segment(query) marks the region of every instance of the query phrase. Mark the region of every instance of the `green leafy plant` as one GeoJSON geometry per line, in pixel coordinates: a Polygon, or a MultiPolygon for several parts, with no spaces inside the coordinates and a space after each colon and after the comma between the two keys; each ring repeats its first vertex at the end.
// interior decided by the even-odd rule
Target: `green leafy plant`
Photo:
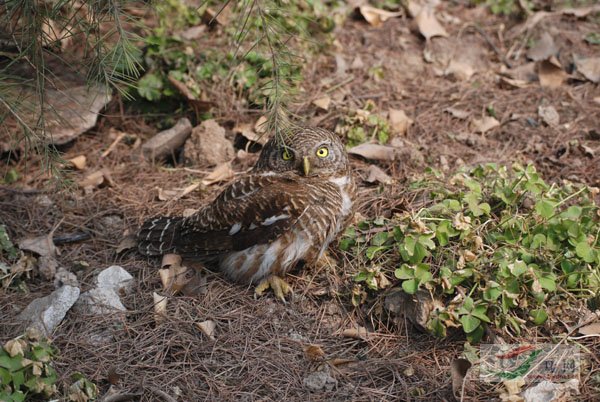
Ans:
{"type": "Polygon", "coordinates": [[[358,109],[344,116],[338,123],[335,130],[339,134],[347,138],[347,147],[352,147],[373,139],[376,139],[379,143],[384,144],[388,142],[390,138],[390,134],[391,130],[387,119],[375,113],[375,104],[371,101],[367,101],[362,109],[358,109]]]}
{"type": "Polygon", "coordinates": [[[56,383],[57,377],[56,371],[52,366],[52,360],[56,352],[55,348],[46,340],[40,339],[39,335],[30,331],[29,335],[19,337],[8,341],[0,351],[0,400],[8,402],[21,402],[34,395],[40,395],[48,398],[57,393],[56,383]]]}
{"type": "MultiPolygon", "coordinates": [[[[515,165],[511,168],[489,164],[460,172],[447,180],[433,170],[422,179],[411,184],[413,191],[426,192],[430,200],[427,205],[413,213],[408,213],[389,219],[363,222],[347,232],[340,244],[341,248],[377,265],[382,274],[393,274],[405,292],[413,294],[422,289],[445,302],[430,315],[428,326],[433,333],[444,337],[448,327],[461,327],[470,341],[479,341],[488,325],[499,327],[508,325],[517,335],[526,323],[541,325],[565,304],[575,299],[591,299],[600,293],[600,208],[593,202],[598,189],[568,182],[548,185],[531,166],[515,165]]],[[[365,268],[356,274],[355,281],[365,283],[368,289],[377,293],[365,274],[365,268]]]]}

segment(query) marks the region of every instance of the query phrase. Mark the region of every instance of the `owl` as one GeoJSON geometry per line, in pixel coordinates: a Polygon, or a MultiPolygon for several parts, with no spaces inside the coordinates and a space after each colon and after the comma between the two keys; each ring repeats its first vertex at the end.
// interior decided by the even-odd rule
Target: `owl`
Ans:
{"type": "Polygon", "coordinates": [[[323,254],[329,245],[347,226],[353,214],[353,205],[356,189],[345,147],[337,135],[324,129],[309,127],[297,127],[289,131],[282,142],[272,138],[264,147],[256,164],[250,172],[229,185],[214,200],[189,217],[157,217],[144,222],[138,234],[138,248],[140,253],[150,256],[176,253],[187,259],[199,261],[220,271],[233,281],[244,284],[255,284],[258,294],[271,287],[278,298],[283,299],[290,289],[282,278],[290,271],[315,263],[323,254]]]}

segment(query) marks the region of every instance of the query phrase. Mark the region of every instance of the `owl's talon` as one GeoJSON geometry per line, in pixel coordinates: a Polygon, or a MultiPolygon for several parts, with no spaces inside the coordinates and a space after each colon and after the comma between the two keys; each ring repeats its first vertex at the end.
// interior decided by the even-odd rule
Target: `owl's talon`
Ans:
{"type": "Polygon", "coordinates": [[[285,280],[278,276],[274,275],[271,275],[264,279],[256,286],[255,291],[255,296],[262,296],[267,289],[271,288],[276,298],[284,302],[286,301],[285,296],[291,292],[292,288],[285,280]]]}

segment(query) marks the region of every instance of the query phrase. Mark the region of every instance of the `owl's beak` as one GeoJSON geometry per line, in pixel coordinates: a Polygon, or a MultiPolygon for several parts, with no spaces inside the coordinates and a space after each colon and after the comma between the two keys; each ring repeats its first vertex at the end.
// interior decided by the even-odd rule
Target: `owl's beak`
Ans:
{"type": "Polygon", "coordinates": [[[304,157],[303,160],[303,171],[305,176],[309,176],[310,170],[310,163],[308,157],[304,157]]]}

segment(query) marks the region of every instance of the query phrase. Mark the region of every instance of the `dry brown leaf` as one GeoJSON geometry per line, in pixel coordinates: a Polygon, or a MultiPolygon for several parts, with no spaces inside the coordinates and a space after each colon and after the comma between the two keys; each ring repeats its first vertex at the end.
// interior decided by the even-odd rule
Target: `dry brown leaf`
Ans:
{"type": "Polygon", "coordinates": [[[165,319],[167,315],[167,297],[161,296],[155,292],[153,292],[154,310],[154,320],[157,325],[161,324],[165,319]]]}
{"type": "Polygon", "coordinates": [[[463,384],[466,375],[468,371],[472,365],[468,360],[460,358],[452,361],[451,365],[451,369],[452,387],[453,393],[457,400],[461,400],[463,384]]]}
{"type": "Polygon", "coordinates": [[[552,60],[544,60],[537,63],[537,68],[539,80],[542,87],[556,88],[562,85],[564,81],[568,78],[568,74],[560,67],[555,64],[552,60]]]}
{"type": "Polygon", "coordinates": [[[524,379],[522,377],[518,377],[513,379],[503,381],[503,384],[507,392],[499,394],[502,401],[507,401],[516,402],[525,401],[519,394],[521,391],[521,389],[525,383],[524,379]]]}
{"type": "Polygon", "coordinates": [[[216,327],[216,323],[211,320],[207,320],[200,323],[196,323],[197,328],[205,335],[211,340],[214,341],[215,339],[214,335],[216,327]]]}
{"type": "Polygon", "coordinates": [[[304,349],[304,354],[307,359],[311,361],[320,361],[325,355],[325,353],[322,348],[318,345],[310,344],[312,345],[307,345],[304,349]]]}
{"type": "Polygon", "coordinates": [[[583,335],[600,335],[600,322],[596,322],[582,327],[578,329],[578,332],[583,335]]]}
{"type": "Polygon", "coordinates": [[[533,61],[537,61],[546,60],[558,53],[558,49],[555,44],[554,40],[548,32],[544,32],[534,45],[527,51],[527,57],[533,61]]]}
{"type": "Polygon", "coordinates": [[[560,119],[559,114],[553,106],[538,106],[538,115],[548,126],[555,127],[559,125],[560,119]]]}
{"type": "Polygon", "coordinates": [[[328,361],[329,364],[335,367],[337,367],[345,365],[356,362],[357,361],[353,359],[335,358],[328,361]]]}
{"type": "Polygon", "coordinates": [[[586,157],[593,158],[595,157],[595,150],[590,147],[584,144],[579,144],[579,148],[581,151],[586,157]]]}
{"type": "Polygon", "coordinates": [[[383,171],[382,169],[375,165],[370,165],[367,171],[367,178],[364,180],[369,183],[376,183],[389,184],[392,182],[392,178],[383,171]]]}
{"type": "Polygon", "coordinates": [[[359,326],[355,328],[351,328],[343,330],[342,335],[343,337],[347,337],[356,339],[365,340],[367,339],[369,333],[367,329],[365,327],[359,326]]]}
{"type": "Polygon", "coordinates": [[[114,186],[114,182],[113,182],[109,172],[107,169],[102,169],[86,176],[83,180],[78,183],[80,187],[87,191],[92,190],[103,185],[114,186]]]}
{"type": "Polygon", "coordinates": [[[464,81],[468,81],[476,72],[475,68],[469,63],[459,59],[452,59],[447,67],[444,71],[444,75],[453,77],[457,80],[464,81]]]}
{"type": "Polygon", "coordinates": [[[181,265],[182,259],[183,258],[179,255],[170,253],[172,254],[164,254],[161,263],[161,268],[167,268],[174,265],[181,265]]]}
{"type": "Polygon", "coordinates": [[[319,108],[326,111],[328,110],[331,102],[331,97],[327,96],[324,96],[317,99],[313,100],[313,104],[319,108]]]}
{"type": "Polygon", "coordinates": [[[396,151],[393,147],[377,144],[369,143],[365,143],[354,147],[348,150],[348,154],[357,155],[363,157],[367,159],[387,161],[391,161],[395,159],[396,151]]]}
{"type": "Polygon", "coordinates": [[[594,12],[600,12],[600,5],[595,5],[593,6],[584,7],[578,8],[565,8],[559,11],[561,13],[565,15],[572,15],[578,18],[583,18],[594,12]]]}
{"type": "Polygon", "coordinates": [[[500,126],[500,122],[492,116],[486,116],[481,119],[472,119],[472,125],[475,131],[484,134],[492,129],[500,126]]]}
{"type": "Polygon", "coordinates": [[[409,0],[406,8],[410,17],[415,18],[421,11],[424,5],[417,1],[409,0]]]}
{"type": "Polygon", "coordinates": [[[465,120],[469,117],[471,113],[467,111],[460,109],[452,107],[450,107],[443,110],[443,111],[448,113],[452,115],[452,116],[461,120],[465,120]]]}
{"type": "Polygon", "coordinates": [[[254,127],[255,132],[261,135],[267,132],[267,122],[268,120],[266,116],[262,116],[255,122],[254,127]]]}
{"type": "Polygon", "coordinates": [[[49,256],[51,257],[57,255],[57,250],[53,242],[52,234],[48,234],[50,235],[46,235],[35,237],[22,239],[18,244],[19,249],[26,251],[32,252],[38,255],[43,256],[49,256]]]}
{"type": "Polygon", "coordinates": [[[386,21],[391,18],[402,16],[404,14],[401,12],[392,12],[385,10],[366,5],[358,7],[360,14],[364,17],[367,22],[373,26],[378,27],[382,25],[386,21]]]}
{"type": "Polygon", "coordinates": [[[187,266],[182,266],[178,263],[172,264],[167,268],[163,268],[159,270],[159,274],[163,288],[163,289],[171,294],[175,294],[183,289],[189,281],[187,276],[188,270],[187,266]]]}
{"type": "Polygon", "coordinates": [[[182,216],[185,218],[189,217],[193,215],[198,211],[197,209],[187,208],[183,210],[182,216]]]}
{"type": "Polygon", "coordinates": [[[254,126],[250,123],[245,123],[237,125],[233,128],[233,132],[241,135],[251,142],[255,142],[260,144],[265,145],[268,140],[268,136],[266,136],[263,131],[261,135],[254,130],[254,126]]]}
{"type": "Polygon", "coordinates": [[[448,35],[444,28],[439,22],[436,17],[434,13],[434,9],[430,6],[423,6],[418,14],[415,18],[416,23],[418,27],[419,31],[427,41],[436,36],[447,37],[448,35]]]}
{"type": "Polygon", "coordinates": [[[127,236],[121,240],[116,249],[116,253],[119,254],[126,250],[128,250],[137,247],[138,242],[135,236],[131,235],[132,236],[127,236]]]}
{"type": "Polygon", "coordinates": [[[524,88],[529,86],[529,83],[526,81],[516,79],[512,79],[507,77],[501,76],[500,79],[500,83],[506,85],[504,86],[509,88],[507,89],[514,88],[524,88]]]}
{"type": "Polygon", "coordinates": [[[394,134],[401,135],[406,135],[409,127],[413,124],[413,120],[409,118],[406,114],[404,110],[396,109],[389,109],[389,118],[390,126],[394,134]]]}
{"type": "Polygon", "coordinates": [[[588,80],[595,83],[600,83],[600,57],[581,58],[581,57],[574,56],[574,61],[578,72],[579,72],[588,80]]]}
{"type": "Polygon", "coordinates": [[[160,187],[156,187],[157,191],[157,196],[158,200],[163,201],[167,201],[172,199],[176,197],[176,195],[180,192],[177,190],[164,190],[160,187]]]}
{"type": "Polygon", "coordinates": [[[86,167],[86,163],[87,159],[85,155],[80,155],[68,160],[69,163],[78,170],[84,170],[86,167]]]}
{"type": "Polygon", "coordinates": [[[230,180],[234,175],[230,162],[226,162],[219,165],[210,173],[203,179],[202,184],[206,186],[219,182],[224,181],[230,180]]]}

